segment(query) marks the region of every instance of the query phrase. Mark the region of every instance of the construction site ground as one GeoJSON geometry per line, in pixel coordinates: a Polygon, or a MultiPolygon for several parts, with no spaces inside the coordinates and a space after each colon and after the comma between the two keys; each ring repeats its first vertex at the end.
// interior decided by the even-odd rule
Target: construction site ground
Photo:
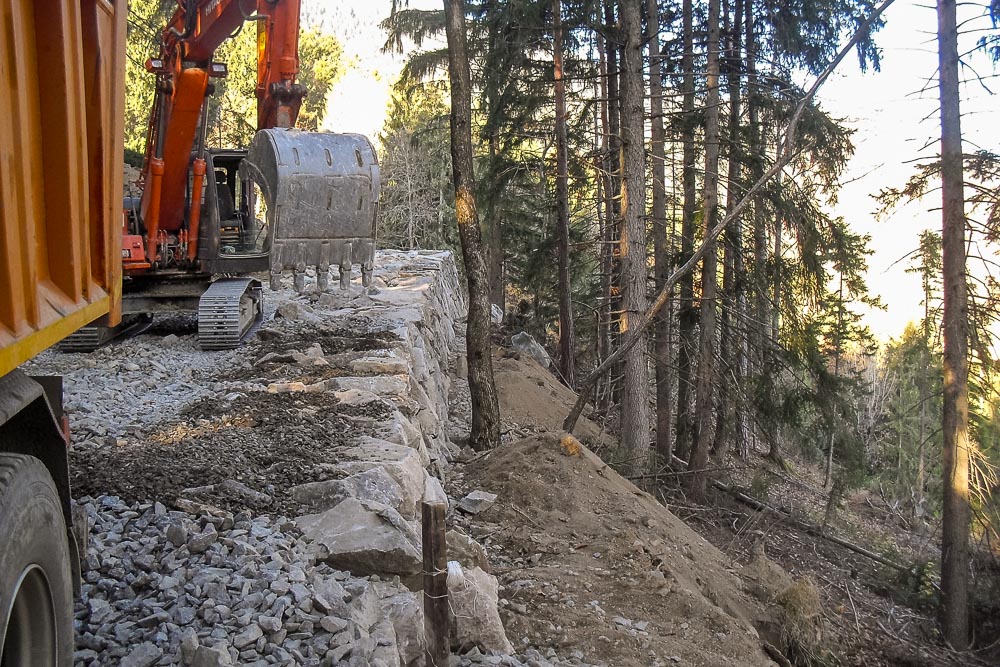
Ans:
{"type": "MultiPolygon", "coordinates": [[[[396,256],[396,271],[376,297],[358,289],[318,302],[286,294],[282,299],[299,304],[275,318],[272,303],[264,328],[241,349],[217,354],[197,351],[195,321],[181,316],[162,318],[145,334],[86,355],[49,352],[32,364],[32,371],[64,374],[74,436],[71,459],[74,493],[91,517],[90,597],[77,605],[78,665],[192,664],[191,631],[180,621],[194,619],[203,651],[213,639],[230,642],[212,664],[371,664],[373,653],[350,652],[344,642],[385,642],[374,619],[361,628],[359,601],[376,591],[386,601],[408,594],[400,581],[331,570],[307,557],[293,518],[304,509],[289,490],[299,484],[337,478],[358,437],[373,437],[394,409],[383,401],[332,401],[328,392],[285,390],[292,385],[317,388],[343,377],[355,359],[399,344],[397,329],[367,312],[374,299],[392,309],[395,288],[418,275],[396,256]],[[154,560],[175,557],[158,532],[180,524],[195,539],[212,530],[219,527],[225,558],[191,556],[188,573],[230,566],[253,592],[253,579],[279,562],[291,581],[303,576],[312,594],[329,576],[344,584],[346,607],[318,623],[291,616],[281,630],[261,635],[268,602],[243,614],[239,592],[228,602],[190,600],[190,612],[164,588],[171,572],[158,572],[154,560]],[[154,588],[141,605],[135,590],[154,588]]],[[[717,494],[710,506],[690,504],[669,483],[638,489],[585,445],[614,460],[615,439],[586,417],[577,430],[584,447],[559,429],[576,396],[534,360],[511,350],[500,350],[494,360],[504,429],[504,445],[488,454],[464,449],[472,409],[462,368],[462,323],[455,323],[447,395],[440,398],[448,444],[435,445],[452,459],[433,465],[453,503],[447,521],[482,544],[499,585],[499,614],[516,656],[510,665],[781,665],[790,645],[829,665],[962,665],[937,645],[929,609],[899,596],[882,566],[717,494]],[[475,515],[456,510],[453,502],[476,490],[497,494],[496,503],[475,515]]],[[[876,551],[899,534],[894,558],[918,560],[911,532],[885,530],[884,514],[855,497],[833,527],[876,551]]],[[[785,481],[777,470],[770,482],[771,497],[796,505],[813,521],[822,513],[824,495],[814,483],[785,481]]],[[[494,663],[475,648],[461,664],[494,663]]],[[[404,655],[404,631],[397,625],[391,640],[404,655]]],[[[735,463],[734,485],[751,487],[735,463]]]]}

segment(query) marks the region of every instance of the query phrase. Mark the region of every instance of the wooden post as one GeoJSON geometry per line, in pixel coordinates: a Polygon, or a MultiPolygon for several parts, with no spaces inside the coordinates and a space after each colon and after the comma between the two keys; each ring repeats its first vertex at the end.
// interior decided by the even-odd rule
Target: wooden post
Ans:
{"type": "Polygon", "coordinates": [[[449,662],[450,649],[450,625],[447,574],[446,526],[445,517],[447,507],[445,503],[422,501],[422,533],[424,604],[424,627],[426,642],[425,656],[427,667],[447,667],[449,662]]]}

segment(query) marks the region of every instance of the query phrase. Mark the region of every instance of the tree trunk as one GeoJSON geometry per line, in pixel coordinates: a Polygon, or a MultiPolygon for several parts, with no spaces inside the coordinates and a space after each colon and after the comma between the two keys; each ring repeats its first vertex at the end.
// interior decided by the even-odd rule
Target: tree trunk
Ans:
{"type": "MultiPolygon", "coordinates": [[[[837,326],[835,342],[834,376],[839,376],[839,372],[841,356],[843,324],[844,304],[844,277],[841,271],[839,280],[837,326]]],[[[830,497],[833,503],[834,489],[832,485],[836,435],[836,424],[831,417],[830,424],[830,438],[825,473],[824,488],[831,488],[830,497]]]]}
{"type": "MultiPolygon", "coordinates": [[[[753,302],[752,310],[753,316],[748,318],[747,336],[749,373],[758,377],[765,372],[765,360],[766,338],[764,323],[767,317],[767,292],[765,282],[765,270],[767,258],[766,228],[763,201],[759,200],[753,204],[751,215],[753,242],[752,258],[753,302]]],[[[756,68],[757,46],[754,23],[753,2],[747,2],[745,8],[747,86],[748,132],[748,150],[749,182],[757,182],[764,169],[759,113],[760,97],[756,68]]],[[[746,447],[748,451],[760,441],[755,419],[747,432],[754,441],[746,447]]]]}
{"type": "MultiPolygon", "coordinates": [[[[742,437],[745,424],[744,411],[738,407],[742,400],[744,368],[744,346],[741,329],[744,295],[742,286],[744,269],[742,254],[742,219],[736,219],[727,229],[724,235],[723,281],[720,316],[720,357],[723,369],[720,374],[717,424],[711,453],[713,457],[722,457],[728,449],[731,440],[742,437]]],[[[731,41],[728,46],[727,88],[730,100],[728,126],[728,168],[726,190],[726,209],[730,211],[737,201],[741,182],[742,153],[740,139],[741,95],[740,67],[743,1],[735,0],[734,19],[731,24],[726,10],[726,33],[731,41]]]]}
{"type": "Polygon", "coordinates": [[[956,0],[941,0],[938,4],[939,89],[941,121],[942,227],[944,367],[943,420],[943,497],[942,550],[942,618],[945,639],[956,649],[963,650],[969,646],[968,599],[970,511],[969,496],[969,463],[970,453],[968,401],[968,315],[966,269],[965,225],[956,14],[956,0]]]}
{"type": "MultiPolygon", "coordinates": [[[[640,29],[640,0],[621,0],[620,17],[625,41],[621,79],[622,113],[622,159],[623,173],[621,203],[623,211],[623,225],[621,243],[621,276],[622,308],[620,332],[624,335],[641,321],[647,306],[647,256],[645,215],[644,95],[642,69],[642,37],[640,29]]],[[[649,438],[648,389],[646,346],[643,342],[636,345],[625,355],[623,393],[621,408],[621,439],[627,462],[624,468],[627,474],[645,473],[648,463],[649,438]]]]}
{"type": "MultiPolygon", "coordinates": [[[[600,223],[600,272],[601,298],[598,309],[597,354],[599,364],[611,354],[610,345],[612,247],[613,206],[610,191],[611,186],[609,146],[609,101],[608,82],[609,78],[604,39],[599,33],[596,38],[599,57],[599,75],[598,79],[600,104],[599,105],[600,119],[599,172],[597,178],[597,201],[600,223]]],[[[602,410],[607,410],[609,391],[599,392],[601,401],[598,407],[602,410]]]]}
{"type": "MultiPolygon", "coordinates": [[[[665,137],[663,107],[662,58],[659,37],[658,0],[647,0],[647,40],[649,44],[649,84],[651,119],[651,139],[652,209],[651,229],[653,234],[655,283],[658,290],[665,284],[670,270],[667,242],[665,175],[665,137]]],[[[660,462],[665,465],[672,460],[672,416],[670,318],[669,311],[664,310],[657,315],[654,326],[654,345],[656,389],[656,451],[660,462]]]]}
{"type": "MultiPolygon", "coordinates": [[[[488,298],[490,303],[498,305],[501,309],[505,310],[504,251],[502,241],[502,225],[495,201],[487,209],[487,216],[485,233],[486,241],[486,259],[488,270],[488,298]]],[[[495,165],[497,158],[497,141],[495,137],[491,137],[489,141],[489,165],[495,165]]]]}
{"type": "MultiPolygon", "coordinates": [[[[700,312],[700,339],[696,383],[696,432],[689,462],[688,492],[695,498],[703,498],[706,486],[706,475],[702,470],[706,467],[713,435],[715,366],[717,310],[717,273],[718,255],[714,245],[709,245],[702,264],[700,312]]],[[[707,47],[705,157],[703,220],[704,237],[708,238],[717,221],[718,203],[720,128],[719,58],[720,54],[720,0],[708,0],[708,38],[707,47]]]]}
{"type": "MultiPolygon", "coordinates": [[[[683,22],[682,29],[683,48],[682,61],[682,163],[683,196],[681,232],[681,264],[687,261],[694,249],[696,194],[696,158],[695,135],[697,120],[694,113],[695,91],[693,31],[693,0],[683,0],[682,11],[683,22]]],[[[690,273],[682,278],[679,289],[678,326],[679,342],[677,368],[677,384],[676,437],[675,448],[680,458],[687,460],[690,455],[691,437],[693,428],[691,411],[692,365],[696,319],[693,297],[694,276],[690,273]]]]}
{"type": "Polygon", "coordinates": [[[570,231],[568,193],[568,171],[565,82],[563,72],[561,0],[552,0],[553,24],[553,53],[556,151],[557,155],[556,198],[558,237],[559,333],[560,371],[568,387],[575,387],[574,330],[570,273],[569,239],[570,231]]]}
{"type": "Polygon", "coordinates": [[[469,296],[469,310],[467,322],[467,358],[472,410],[471,446],[478,451],[489,449],[500,444],[500,423],[498,401],[493,372],[490,337],[490,305],[488,275],[476,206],[471,133],[471,80],[466,41],[464,0],[445,0],[446,29],[449,57],[449,74],[451,89],[451,146],[456,212],[469,296]]]}
{"type": "MultiPolygon", "coordinates": [[[[769,388],[774,387],[774,379],[777,363],[777,352],[780,341],[781,277],[781,259],[783,226],[781,216],[776,216],[774,222],[773,254],[772,259],[773,265],[771,279],[771,302],[768,306],[770,318],[768,336],[762,340],[764,361],[761,373],[765,376],[764,385],[769,388]]],[[[779,465],[783,465],[783,460],[780,453],[779,434],[775,432],[769,435],[768,440],[769,448],[765,457],[779,465]]]]}
{"type": "MultiPolygon", "coordinates": [[[[620,199],[622,187],[621,157],[621,117],[619,45],[612,40],[606,43],[607,69],[608,143],[608,186],[606,193],[610,210],[606,230],[605,247],[608,251],[608,268],[609,284],[608,307],[612,320],[622,312],[621,280],[621,261],[616,252],[621,242],[622,209],[623,203],[620,199]]],[[[621,389],[617,379],[622,376],[622,363],[613,366],[606,394],[611,404],[620,403],[621,389]]],[[[612,27],[617,24],[612,0],[605,0],[604,7],[606,25],[612,27]]],[[[620,336],[611,336],[610,347],[615,349],[620,343],[620,336]]]]}

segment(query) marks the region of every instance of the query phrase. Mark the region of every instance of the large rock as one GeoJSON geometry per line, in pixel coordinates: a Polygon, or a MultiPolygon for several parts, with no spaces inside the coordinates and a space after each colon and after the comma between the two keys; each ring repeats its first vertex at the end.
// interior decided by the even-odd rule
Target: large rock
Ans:
{"type": "Polygon", "coordinates": [[[477,646],[481,651],[509,655],[514,650],[506,635],[497,609],[498,599],[498,583],[496,578],[477,567],[464,568],[464,580],[449,591],[454,626],[456,630],[453,648],[463,652],[477,646]]]}
{"type": "Polygon", "coordinates": [[[551,364],[551,359],[546,351],[531,335],[523,331],[511,337],[511,341],[514,349],[535,359],[542,367],[547,369],[551,364]]]}
{"type": "Polygon", "coordinates": [[[458,509],[469,514],[475,515],[490,508],[496,501],[498,495],[480,490],[476,490],[465,496],[457,505],[458,509]]]}
{"type": "Polygon", "coordinates": [[[338,569],[346,569],[357,575],[384,574],[396,574],[404,577],[414,575],[421,571],[422,561],[419,536],[411,525],[394,509],[384,504],[360,501],[352,498],[323,513],[302,516],[294,521],[304,535],[312,555],[338,569]]]}
{"type": "Polygon", "coordinates": [[[453,529],[446,532],[447,561],[458,561],[465,568],[477,567],[489,573],[489,565],[487,556],[483,547],[473,539],[465,534],[453,529]]]}
{"type": "Polygon", "coordinates": [[[332,379],[329,383],[336,392],[346,392],[352,390],[360,390],[370,392],[382,397],[399,397],[406,396],[408,392],[409,379],[408,375],[385,375],[381,376],[357,377],[340,377],[332,379]]]}
{"type": "Polygon", "coordinates": [[[349,365],[354,373],[365,374],[400,375],[410,373],[410,364],[394,350],[388,349],[374,350],[368,355],[355,360],[349,365]]]}
{"type": "Polygon", "coordinates": [[[404,592],[393,596],[383,601],[383,606],[386,616],[390,620],[395,631],[396,645],[399,655],[399,660],[402,667],[422,667],[424,651],[426,646],[423,611],[420,599],[416,593],[404,592]]]}
{"type": "Polygon", "coordinates": [[[379,620],[382,615],[379,593],[374,586],[364,582],[362,590],[352,589],[353,595],[348,613],[349,619],[366,633],[371,632],[373,627],[379,620]]]}
{"type": "Polygon", "coordinates": [[[401,502],[398,511],[406,518],[416,518],[423,495],[425,480],[428,476],[424,466],[424,462],[419,451],[406,446],[370,437],[361,437],[358,442],[358,446],[347,451],[347,455],[360,460],[340,464],[339,468],[350,475],[377,467],[383,469],[400,486],[401,502]]]}
{"type": "Polygon", "coordinates": [[[119,663],[121,667],[150,667],[158,662],[162,655],[162,650],[149,642],[145,642],[132,649],[119,663]]]}
{"type": "Polygon", "coordinates": [[[293,321],[312,322],[318,322],[322,320],[314,314],[313,309],[304,304],[292,301],[288,301],[279,305],[276,311],[276,317],[278,317],[293,321]]]}
{"type": "Polygon", "coordinates": [[[210,647],[204,646],[199,646],[196,650],[191,667],[222,667],[232,665],[232,659],[227,649],[223,646],[210,647]]]}
{"type": "Polygon", "coordinates": [[[421,430],[397,410],[388,421],[380,423],[377,428],[386,441],[412,448],[419,452],[423,466],[430,464],[430,457],[421,430]]]}
{"type": "Polygon", "coordinates": [[[397,645],[397,639],[393,623],[388,619],[382,619],[372,628],[372,635],[378,639],[369,662],[365,667],[401,667],[401,660],[397,645]]]}
{"type": "Polygon", "coordinates": [[[385,403],[380,397],[372,392],[361,389],[349,389],[344,391],[338,391],[334,392],[334,396],[342,405],[349,406],[356,406],[365,405],[375,402],[385,403]]]}
{"type": "Polygon", "coordinates": [[[380,467],[374,467],[342,479],[307,483],[290,488],[290,494],[295,500],[316,510],[327,510],[350,498],[381,503],[399,511],[403,503],[402,491],[400,486],[386,470],[380,467]]]}

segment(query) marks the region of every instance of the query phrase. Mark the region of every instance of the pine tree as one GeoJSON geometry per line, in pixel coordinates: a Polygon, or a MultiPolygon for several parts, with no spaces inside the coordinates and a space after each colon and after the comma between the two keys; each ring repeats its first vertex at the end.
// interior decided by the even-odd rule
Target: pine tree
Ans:
{"type": "Polygon", "coordinates": [[[941,122],[942,253],[944,308],[944,395],[942,425],[944,441],[942,551],[942,619],[945,637],[952,646],[961,650],[969,646],[968,599],[969,538],[971,515],[969,500],[969,458],[968,319],[962,138],[959,93],[956,5],[954,0],[941,0],[938,4],[939,91],[941,122]]]}
{"type": "MultiPolygon", "coordinates": [[[[646,308],[647,253],[646,232],[644,219],[646,194],[645,180],[644,127],[644,92],[642,70],[642,34],[640,28],[640,0],[622,0],[619,6],[623,40],[621,77],[622,139],[622,234],[620,242],[622,310],[620,318],[620,333],[625,334],[637,326],[646,308]]],[[[621,440],[627,461],[623,469],[633,472],[645,471],[648,461],[649,440],[648,381],[645,343],[639,343],[625,355],[621,413],[621,440]]]]}
{"type": "Polygon", "coordinates": [[[698,499],[704,496],[707,480],[703,471],[707,464],[714,430],[715,405],[714,400],[717,323],[717,249],[708,234],[717,224],[718,208],[720,130],[720,99],[719,84],[720,62],[720,0],[709,0],[706,87],[705,172],[702,214],[703,218],[703,236],[709,245],[702,264],[701,281],[699,349],[697,361],[696,390],[695,434],[688,467],[692,474],[688,478],[688,492],[698,499]]]}
{"type": "Polygon", "coordinates": [[[490,337],[490,307],[485,257],[476,205],[471,132],[472,120],[471,95],[471,80],[466,38],[464,0],[445,0],[446,28],[449,50],[449,75],[452,104],[451,117],[451,148],[457,219],[462,247],[469,301],[469,309],[466,340],[472,413],[471,446],[478,451],[494,448],[500,444],[500,424],[498,400],[493,371],[490,337]]]}

